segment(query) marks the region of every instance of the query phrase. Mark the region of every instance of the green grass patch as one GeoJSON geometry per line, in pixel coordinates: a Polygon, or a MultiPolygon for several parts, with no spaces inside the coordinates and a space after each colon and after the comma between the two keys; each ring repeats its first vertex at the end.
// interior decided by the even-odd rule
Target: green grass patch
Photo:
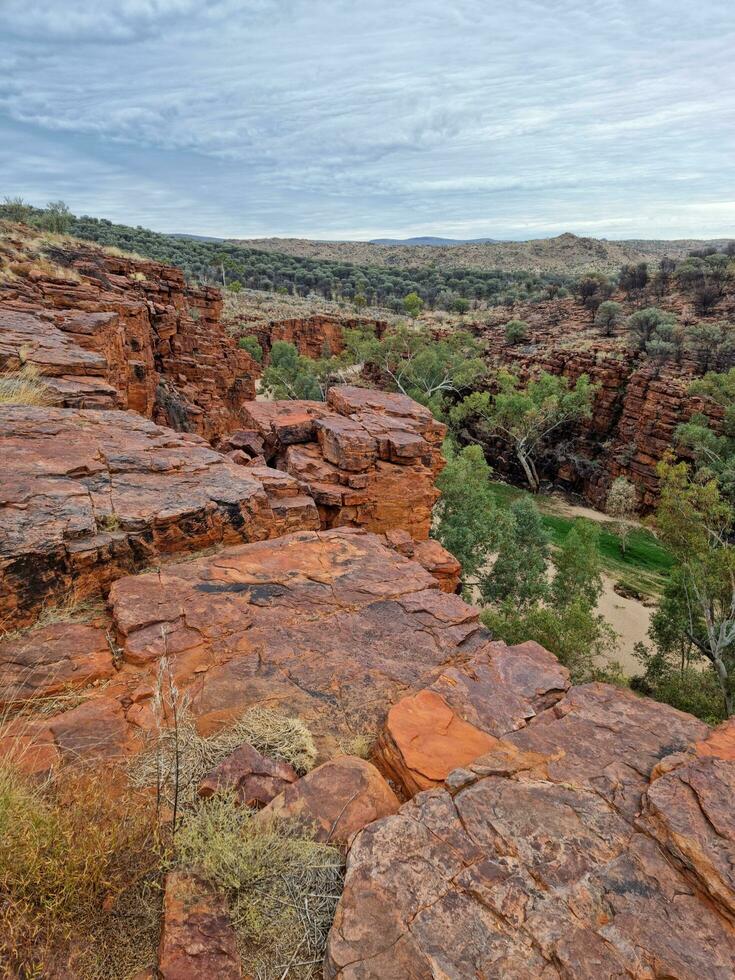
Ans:
{"type": "MultiPolygon", "coordinates": [[[[660,543],[651,532],[643,528],[635,529],[630,535],[625,555],[621,551],[619,539],[601,520],[600,525],[599,549],[604,571],[627,588],[644,596],[660,595],[674,561],[672,556],[660,543]]],[[[555,506],[554,499],[539,494],[535,499],[541,513],[543,524],[554,546],[559,546],[574,523],[574,519],[554,512],[555,506]]],[[[503,508],[528,491],[499,482],[492,482],[492,488],[497,504],[503,508]]]]}

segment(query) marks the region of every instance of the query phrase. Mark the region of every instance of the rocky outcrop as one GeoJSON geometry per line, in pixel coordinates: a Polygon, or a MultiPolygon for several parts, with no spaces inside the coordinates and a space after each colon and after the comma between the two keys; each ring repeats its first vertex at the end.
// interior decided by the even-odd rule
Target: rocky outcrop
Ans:
{"type": "Polygon", "coordinates": [[[323,314],[316,314],[306,317],[288,317],[283,319],[257,320],[249,324],[247,316],[241,315],[234,317],[234,323],[241,332],[255,336],[267,359],[274,342],[281,341],[293,344],[300,354],[315,359],[341,354],[344,349],[344,330],[367,328],[379,338],[383,335],[387,325],[384,321],[363,317],[336,316],[323,314]]]}
{"type": "MultiPolygon", "coordinates": [[[[732,895],[723,851],[715,872],[716,837],[730,841],[728,820],[714,802],[729,800],[729,786],[712,787],[707,809],[719,826],[708,831],[710,850],[703,846],[705,819],[693,819],[690,854],[668,850],[675,831],[650,835],[635,815],[650,808],[646,798],[680,769],[649,783],[654,766],[707,734],[705,725],[675,710],[603,685],[579,687],[517,731],[500,738],[488,753],[450,774],[444,786],[416,794],[398,813],[362,830],[349,852],[346,883],[330,936],[325,974],[326,978],[430,978],[438,976],[567,977],[729,977],[735,969],[735,933],[724,897],[732,895]],[[687,876],[672,863],[672,856],[690,870],[687,876]]],[[[691,813],[676,803],[669,807],[684,826],[691,813]]]]}
{"type": "Polygon", "coordinates": [[[426,409],[404,396],[350,386],[338,386],[329,390],[327,402],[249,402],[243,406],[250,428],[259,434],[268,463],[298,479],[317,504],[323,527],[354,525],[378,532],[404,528],[416,541],[428,538],[432,508],[438,496],[434,481],[443,464],[439,449],[446,430],[426,409]]]}
{"type": "MultiPolygon", "coordinates": [[[[714,403],[689,394],[689,386],[708,364],[686,348],[678,361],[662,362],[639,354],[622,326],[616,328],[614,337],[604,337],[593,322],[593,314],[571,298],[532,304],[521,304],[511,312],[495,310],[488,322],[473,328],[485,344],[490,363],[513,367],[523,378],[542,370],[575,380],[584,372],[597,387],[591,417],[561,432],[541,461],[544,477],[582,494],[594,505],[603,508],[609,486],[617,476],[624,476],[638,488],[641,507],[646,510],[655,505],[659,494],[656,466],[666,451],[674,447],[676,428],[697,413],[704,414],[716,430],[721,425],[722,411],[714,403]],[[529,326],[528,340],[519,344],[509,344],[501,326],[510,318],[522,318],[529,326]]],[[[646,305],[657,305],[676,313],[684,324],[703,319],[675,293],[660,300],[652,296],[646,305]]],[[[501,443],[491,443],[491,461],[494,468],[524,481],[513,457],[501,443]]],[[[640,308],[621,294],[614,298],[624,306],[626,315],[640,308]]],[[[727,360],[712,363],[709,367],[725,371],[731,364],[727,360]]],[[[677,447],[683,459],[689,458],[685,449],[677,447]]],[[[713,319],[721,319],[727,314],[718,312],[713,319]]]]}
{"type": "Polygon", "coordinates": [[[296,782],[284,789],[258,816],[258,820],[283,820],[298,825],[313,839],[346,847],[357,832],[373,822],[396,812],[400,802],[377,769],[367,761],[353,756],[341,756],[318,767],[296,782]]]}
{"type": "MultiPolygon", "coordinates": [[[[48,262],[13,264],[14,275],[0,283],[0,370],[17,367],[20,362],[36,364],[49,381],[54,404],[69,407],[129,408],[174,429],[195,432],[211,441],[242,425],[238,404],[254,395],[257,370],[253,360],[226,334],[220,321],[221,299],[219,291],[210,287],[197,288],[186,284],[180,270],[145,260],[113,255],[90,245],[71,243],[47,253],[58,263],[57,273],[48,271],[48,262]]],[[[19,250],[27,247],[20,238],[16,243],[19,250]]]]}
{"type": "MultiPolygon", "coordinates": [[[[301,718],[314,734],[321,762],[333,756],[358,735],[369,740],[381,729],[388,709],[406,695],[428,686],[452,665],[462,663],[489,643],[489,636],[478,620],[478,613],[456,596],[442,592],[436,579],[420,565],[386,546],[382,538],[356,529],[344,528],[317,532],[303,532],[232,547],[191,560],[161,564],[157,571],[118,578],[109,591],[110,618],[91,631],[89,644],[101,662],[95,671],[113,675],[100,687],[79,687],[80,704],[71,710],[22,720],[0,751],[22,753],[32,742],[42,748],[23,759],[31,769],[40,770],[70,757],[66,746],[80,759],[118,758],[140,751],[155,728],[151,704],[161,655],[167,655],[173,676],[202,734],[209,734],[235,721],[248,708],[260,704],[301,718]],[[69,737],[59,744],[57,730],[77,734],[74,747],[69,737]],[[110,659],[105,658],[103,642],[109,645],[110,659]]],[[[67,646],[57,633],[53,655],[34,645],[32,633],[16,637],[2,652],[13,665],[15,699],[54,689],[62,666],[65,676],[76,677],[75,633],[69,630],[67,646]]]]}
{"type": "Polygon", "coordinates": [[[500,737],[523,727],[540,712],[562,698],[569,685],[568,673],[549,652],[533,642],[510,647],[498,642],[487,644],[472,658],[443,672],[429,687],[400,701],[391,708],[377,744],[376,760],[408,797],[442,783],[452,771],[467,764],[491,749],[500,737]]]}
{"type": "Polygon", "coordinates": [[[275,532],[274,517],[264,486],[244,468],[235,465],[213,450],[199,437],[162,428],[132,412],[59,409],[19,406],[0,407],[0,452],[5,472],[0,497],[0,622],[5,629],[28,624],[39,614],[41,607],[73,592],[80,597],[107,587],[115,578],[155,562],[159,557],[231,542],[266,538],[275,532]]]}

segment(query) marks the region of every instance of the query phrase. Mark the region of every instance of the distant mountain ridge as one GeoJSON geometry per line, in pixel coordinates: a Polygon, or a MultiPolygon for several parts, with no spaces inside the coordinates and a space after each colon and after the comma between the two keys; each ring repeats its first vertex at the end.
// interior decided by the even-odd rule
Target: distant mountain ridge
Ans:
{"type": "Polygon", "coordinates": [[[556,237],[519,242],[513,241],[476,242],[453,244],[378,244],[371,242],[343,242],[282,238],[234,239],[230,241],[253,249],[312,259],[321,259],[352,264],[398,268],[476,269],[480,271],[529,272],[544,274],[577,275],[593,271],[608,273],[617,272],[623,264],[644,262],[657,263],[665,255],[678,259],[684,258],[690,250],[709,246],[722,247],[732,239],[626,240],[616,241],[583,237],[566,233],[556,237]]]}

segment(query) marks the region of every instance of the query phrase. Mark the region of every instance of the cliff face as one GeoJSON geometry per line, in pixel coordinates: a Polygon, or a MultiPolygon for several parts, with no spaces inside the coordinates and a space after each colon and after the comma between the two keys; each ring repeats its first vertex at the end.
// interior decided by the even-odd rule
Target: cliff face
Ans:
{"type": "MultiPolygon", "coordinates": [[[[703,352],[684,348],[677,359],[663,362],[644,356],[634,349],[624,328],[618,327],[612,337],[604,337],[592,321],[592,314],[570,299],[521,306],[508,313],[495,312],[489,324],[475,325],[473,329],[484,344],[490,363],[511,367],[525,378],[540,370],[567,377],[573,382],[584,372],[598,388],[590,418],[564,431],[542,460],[543,476],[584,495],[594,506],[603,507],[610,484],[617,476],[624,476],[637,486],[644,510],[656,503],[658,488],[656,466],[666,451],[675,447],[675,429],[698,412],[705,415],[716,430],[723,416],[717,405],[689,394],[689,385],[708,368],[725,371],[731,366],[727,356],[709,363],[703,352]],[[502,325],[512,317],[527,321],[530,335],[522,344],[513,345],[506,342],[502,325]]],[[[703,319],[679,296],[674,295],[654,304],[677,314],[681,323],[690,325],[703,319]]],[[[523,481],[510,454],[499,444],[493,445],[492,466],[523,481]]],[[[722,320],[732,308],[728,297],[712,320],[722,320]]],[[[626,315],[636,311],[632,303],[624,303],[626,315]]],[[[687,459],[687,451],[676,445],[677,454],[687,459]]]]}
{"type": "MultiPolygon", "coordinates": [[[[249,355],[239,349],[220,324],[221,300],[218,289],[189,287],[178,270],[152,262],[112,255],[82,243],[48,251],[59,267],[31,261],[10,263],[13,276],[0,281],[0,311],[2,331],[0,369],[15,368],[20,362],[38,365],[44,375],[51,376],[57,404],[68,407],[115,407],[132,410],[178,430],[195,432],[212,441],[239,424],[239,402],[254,397],[254,365],[249,355]]],[[[17,250],[23,249],[23,240],[16,241],[17,250]]]]}

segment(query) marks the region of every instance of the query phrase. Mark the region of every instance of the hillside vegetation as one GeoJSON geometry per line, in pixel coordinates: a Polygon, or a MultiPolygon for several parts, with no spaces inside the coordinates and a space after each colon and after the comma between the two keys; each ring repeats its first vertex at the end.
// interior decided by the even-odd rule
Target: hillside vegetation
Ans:
{"type": "Polygon", "coordinates": [[[648,240],[610,241],[577,236],[567,233],[554,238],[514,242],[465,243],[453,245],[392,245],[367,242],[336,242],[273,238],[239,240],[239,244],[249,248],[301,257],[391,268],[430,268],[435,270],[468,269],[483,271],[497,270],[509,273],[525,271],[541,275],[548,274],[571,276],[593,271],[611,273],[627,263],[655,262],[665,255],[674,258],[682,258],[693,249],[705,247],[723,247],[727,241],[674,240],[670,241],[648,240]]]}

